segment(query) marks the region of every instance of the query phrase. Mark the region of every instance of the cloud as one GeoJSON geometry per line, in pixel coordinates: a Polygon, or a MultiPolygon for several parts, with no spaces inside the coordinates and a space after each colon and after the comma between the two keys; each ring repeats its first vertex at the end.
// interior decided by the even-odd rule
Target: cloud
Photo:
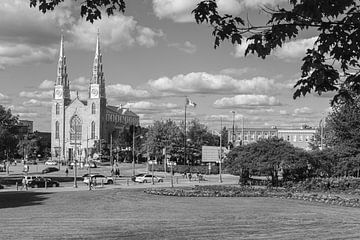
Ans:
{"type": "Polygon", "coordinates": [[[152,89],[163,92],[180,93],[218,94],[229,93],[246,94],[275,92],[284,87],[280,84],[276,83],[273,79],[269,79],[264,77],[256,77],[249,79],[238,80],[226,75],[215,75],[204,72],[195,72],[184,75],[182,73],[171,78],[163,77],[156,80],[150,80],[148,83],[152,89]]]}
{"type": "Polygon", "coordinates": [[[288,115],[288,112],[285,110],[280,110],[279,113],[281,115],[288,115]]]}
{"type": "Polygon", "coordinates": [[[47,90],[49,91],[21,91],[19,94],[20,97],[30,98],[37,99],[52,99],[53,95],[53,91],[51,90],[47,90]]]}
{"type": "Polygon", "coordinates": [[[248,72],[253,70],[253,69],[246,67],[244,68],[227,68],[220,71],[220,74],[235,76],[241,76],[246,73],[248,73],[248,72]]]}
{"type": "Polygon", "coordinates": [[[127,47],[133,46],[136,44],[147,47],[152,47],[156,45],[157,38],[163,37],[164,33],[160,30],[154,30],[147,27],[139,26],[132,16],[116,15],[109,18],[104,18],[100,21],[97,21],[92,24],[81,18],[73,26],[68,32],[70,39],[70,44],[74,47],[89,50],[94,50],[98,28],[100,31],[100,40],[102,47],[107,47],[117,51],[127,47]]]}
{"type": "Polygon", "coordinates": [[[218,108],[245,107],[256,107],[273,106],[277,106],[281,105],[279,100],[276,98],[272,96],[260,95],[238,95],[230,98],[226,97],[219,99],[214,102],[214,107],[218,108]]]}
{"type": "Polygon", "coordinates": [[[147,90],[135,89],[131,86],[130,85],[118,84],[112,84],[114,85],[109,85],[106,87],[106,91],[109,97],[114,98],[128,99],[141,98],[145,98],[150,97],[150,93],[147,90]]]}
{"type": "Polygon", "coordinates": [[[48,47],[35,47],[24,44],[8,43],[3,43],[0,47],[0,69],[4,69],[8,66],[14,66],[22,64],[39,63],[52,63],[55,58],[57,52],[56,49],[48,47]]]}
{"type": "Polygon", "coordinates": [[[31,99],[22,103],[26,107],[41,107],[45,106],[47,107],[52,105],[52,102],[46,101],[40,101],[36,99],[31,99]]]}
{"type": "Polygon", "coordinates": [[[245,52],[247,48],[250,43],[249,41],[243,40],[241,44],[236,44],[235,47],[235,52],[233,53],[234,57],[239,58],[245,57],[245,52]]]}
{"type": "Polygon", "coordinates": [[[54,87],[54,81],[46,80],[45,80],[39,85],[39,89],[53,89],[54,87]]]}
{"type": "Polygon", "coordinates": [[[82,76],[75,79],[70,82],[70,86],[71,90],[76,92],[77,91],[88,91],[89,86],[90,82],[90,79],[82,76]]]}
{"type": "Polygon", "coordinates": [[[4,94],[0,93],[0,104],[8,104],[12,101],[10,97],[4,94]]]}
{"type": "Polygon", "coordinates": [[[307,107],[301,107],[303,108],[298,108],[294,109],[294,114],[293,114],[294,116],[298,115],[311,114],[313,113],[313,110],[307,107]]]}
{"type": "Polygon", "coordinates": [[[290,58],[297,58],[305,56],[306,52],[306,50],[313,47],[317,38],[318,37],[311,37],[313,38],[294,40],[296,41],[291,41],[286,43],[280,48],[276,49],[274,55],[281,59],[290,58]]]}
{"type": "MultiPolygon", "coordinates": [[[[171,19],[176,22],[194,22],[194,17],[191,12],[201,0],[153,0],[153,10],[156,16],[161,19],[166,18],[171,19]]],[[[218,11],[222,14],[226,13],[227,14],[237,15],[246,8],[257,8],[263,5],[274,6],[278,4],[283,2],[287,2],[287,0],[217,0],[218,7],[218,11]]]]}
{"type": "Polygon", "coordinates": [[[162,112],[171,110],[179,108],[178,107],[178,105],[173,103],[156,103],[145,101],[141,101],[139,102],[129,103],[125,104],[125,106],[124,107],[138,110],[139,112],[146,113],[162,113],[162,112]]]}
{"type": "Polygon", "coordinates": [[[191,54],[195,53],[197,49],[196,45],[195,45],[188,41],[187,40],[184,44],[176,43],[169,44],[170,47],[174,47],[181,51],[182,51],[186,53],[191,54]]]}

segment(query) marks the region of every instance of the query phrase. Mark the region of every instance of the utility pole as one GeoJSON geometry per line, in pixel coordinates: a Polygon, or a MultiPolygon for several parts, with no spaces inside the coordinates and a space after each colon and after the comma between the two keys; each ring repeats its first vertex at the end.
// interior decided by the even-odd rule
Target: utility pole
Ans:
{"type": "Polygon", "coordinates": [[[111,167],[113,167],[113,163],[112,148],[112,139],[113,141],[112,136],[113,133],[111,131],[110,138],[110,161],[111,167]]]}
{"type": "Polygon", "coordinates": [[[219,181],[220,183],[224,182],[222,180],[222,118],[220,118],[220,124],[221,122],[220,129],[220,148],[219,152],[220,150],[219,156],[220,160],[219,158],[219,181]]]}
{"type": "Polygon", "coordinates": [[[133,124],[133,133],[132,131],[133,139],[132,154],[132,175],[134,178],[135,174],[135,127],[133,124]]]}

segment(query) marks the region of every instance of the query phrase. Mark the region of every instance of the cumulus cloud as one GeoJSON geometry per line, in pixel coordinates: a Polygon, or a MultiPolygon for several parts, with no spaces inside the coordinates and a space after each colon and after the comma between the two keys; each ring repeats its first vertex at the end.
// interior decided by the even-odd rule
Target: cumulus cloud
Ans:
{"type": "Polygon", "coordinates": [[[219,99],[214,102],[214,106],[218,108],[222,108],[241,107],[257,107],[257,106],[261,107],[268,106],[277,106],[281,105],[279,100],[276,98],[272,96],[260,95],[238,95],[230,98],[226,97],[219,99]]]}
{"type": "Polygon", "coordinates": [[[53,95],[53,91],[51,90],[47,90],[49,91],[21,91],[19,94],[20,98],[21,97],[36,99],[52,99],[53,95]]]}
{"type": "MultiPolygon", "coordinates": [[[[190,22],[194,21],[194,17],[191,12],[201,0],[153,0],[153,10],[156,16],[161,19],[163,18],[167,18],[171,19],[176,22],[190,22]]],[[[220,13],[232,14],[235,15],[240,13],[243,9],[248,8],[256,8],[263,5],[268,5],[273,6],[283,2],[287,2],[287,0],[217,0],[218,9],[220,13]]]]}
{"type": "Polygon", "coordinates": [[[245,52],[248,46],[251,42],[245,40],[240,44],[236,44],[235,47],[235,52],[233,53],[234,57],[239,58],[245,57],[245,52]]]}
{"type": "Polygon", "coordinates": [[[298,108],[294,109],[294,114],[292,115],[298,115],[309,114],[313,113],[313,110],[308,107],[301,107],[303,108],[298,108]]]}
{"type": "Polygon", "coordinates": [[[141,102],[126,103],[124,107],[138,110],[139,112],[146,113],[160,113],[178,108],[178,105],[173,103],[156,103],[145,101],[139,101],[141,102]]]}
{"type": "Polygon", "coordinates": [[[87,91],[89,86],[90,82],[89,78],[87,78],[82,76],[75,79],[70,82],[70,86],[71,90],[76,91],[87,91]]]}
{"type": "Polygon", "coordinates": [[[150,80],[148,83],[152,89],[163,92],[182,93],[194,93],[207,94],[211,93],[215,94],[232,93],[242,94],[255,93],[267,93],[276,91],[284,87],[280,84],[276,83],[273,79],[269,79],[264,77],[257,77],[250,79],[238,80],[226,75],[215,75],[204,72],[194,72],[185,75],[181,74],[171,78],[163,77],[156,80],[150,80]]]}
{"type": "Polygon", "coordinates": [[[170,47],[174,47],[181,51],[185,52],[186,53],[191,54],[195,53],[197,49],[196,45],[195,45],[188,41],[186,41],[186,42],[182,44],[178,43],[175,43],[169,44],[170,47]]]}
{"type": "Polygon", "coordinates": [[[68,31],[70,38],[71,44],[76,47],[88,50],[93,50],[95,47],[95,43],[98,29],[100,29],[101,39],[101,45],[105,47],[109,47],[114,50],[119,50],[137,44],[141,46],[150,47],[155,46],[157,39],[164,36],[164,33],[160,30],[154,30],[147,27],[140,26],[134,18],[130,16],[116,15],[109,18],[104,18],[100,21],[97,21],[92,24],[81,18],[68,31]]]}
{"type": "Polygon", "coordinates": [[[276,56],[282,59],[287,58],[296,58],[303,57],[305,54],[307,49],[311,49],[314,45],[317,38],[318,37],[314,37],[306,39],[301,39],[285,43],[282,47],[275,50],[275,56],[276,56]]]}
{"type": "Polygon", "coordinates": [[[12,101],[12,99],[7,95],[0,93],[0,104],[10,104],[12,101]]]}
{"type": "Polygon", "coordinates": [[[114,85],[109,85],[106,87],[106,91],[109,97],[116,98],[128,99],[139,98],[145,98],[150,97],[150,93],[147,90],[135,89],[131,86],[130,85],[118,84],[112,84],[114,85]]]}
{"type": "Polygon", "coordinates": [[[45,80],[39,85],[39,89],[53,89],[54,87],[54,81],[46,80],[45,80]]]}
{"type": "Polygon", "coordinates": [[[36,99],[31,99],[22,103],[26,107],[36,107],[51,106],[52,104],[52,102],[46,101],[40,101],[36,99]]]}
{"type": "Polygon", "coordinates": [[[252,70],[253,69],[251,69],[247,67],[243,68],[230,68],[222,69],[220,72],[220,74],[236,76],[241,76],[246,73],[247,73],[252,70]]]}

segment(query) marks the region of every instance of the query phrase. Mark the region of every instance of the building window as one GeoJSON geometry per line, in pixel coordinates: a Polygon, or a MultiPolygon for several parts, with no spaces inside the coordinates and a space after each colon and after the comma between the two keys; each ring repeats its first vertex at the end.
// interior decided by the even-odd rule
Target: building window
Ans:
{"type": "Polygon", "coordinates": [[[94,120],[91,124],[91,139],[95,139],[95,123],[94,120]]]}
{"type": "Polygon", "coordinates": [[[309,137],[308,134],[305,138],[305,141],[308,142],[309,141],[309,137]]]}
{"type": "Polygon", "coordinates": [[[96,114],[96,107],[95,103],[92,103],[91,113],[94,114],[96,114]]]}
{"type": "Polygon", "coordinates": [[[290,137],[291,136],[287,135],[287,141],[290,141],[290,137]]]}
{"type": "Polygon", "coordinates": [[[299,138],[299,142],[302,142],[303,140],[303,135],[300,135],[299,138]]]}
{"type": "Polygon", "coordinates": [[[56,115],[59,115],[60,113],[60,104],[58,103],[56,103],[56,115]]]}
{"type": "Polygon", "coordinates": [[[296,142],[297,140],[297,136],[295,134],[293,137],[293,142],[296,142]]]}
{"type": "Polygon", "coordinates": [[[80,120],[79,116],[76,115],[72,117],[70,121],[70,139],[73,140],[81,140],[82,134],[82,127],[81,118],[80,120]]]}
{"type": "Polygon", "coordinates": [[[58,121],[56,121],[55,126],[55,139],[59,139],[59,125],[60,125],[58,121]]]}

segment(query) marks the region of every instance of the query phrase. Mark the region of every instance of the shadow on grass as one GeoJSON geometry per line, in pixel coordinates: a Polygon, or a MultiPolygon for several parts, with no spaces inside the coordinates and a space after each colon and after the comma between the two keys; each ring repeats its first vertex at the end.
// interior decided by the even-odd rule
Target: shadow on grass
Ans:
{"type": "Polygon", "coordinates": [[[16,191],[12,192],[0,192],[0,209],[7,208],[13,208],[25,206],[40,205],[41,203],[49,197],[45,196],[52,193],[35,192],[16,191]]]}

